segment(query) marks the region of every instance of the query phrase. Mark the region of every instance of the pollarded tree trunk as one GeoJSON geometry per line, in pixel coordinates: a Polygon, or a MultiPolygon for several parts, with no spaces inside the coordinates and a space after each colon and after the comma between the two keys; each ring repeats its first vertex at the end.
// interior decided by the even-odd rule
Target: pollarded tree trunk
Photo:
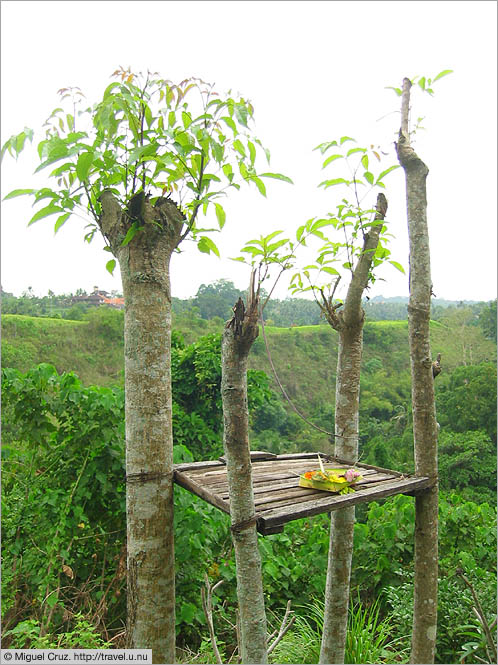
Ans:
{"type": "Polygon", "coordinates": [[[416,498],[414,604],[411,663],[434,663],[437,626],[438,545],[437,425],[435,409],[434,386],[429,336],[431,286],[430,258],[427,216],[426,179],[429,171],[410,145],[408,121],[411,82],[406,77],[403,82],[402,109],[402,122],[397,147],[398,159],[405,172],[406,182],[410,261],[410,295],[408,314],[412,385],[413,428],[416,475],[430,476],[435,481],[431,488],[416,498]]]}
{"type": "Polygon", "coordinates": [[[225,328],[222,339],[222,381],[221,386],[224,420],[224,446],[227,468],[230,502],[231,527],[236,561],[237,593],[240,616],[241,663],[267,663],[267,631],[263,592],[261,563],[256,526],[249,439],[249,428],[247,390],[247,364],[249,351],[258,334],[258,299],[254,294],[251,280],[246,311],[240,298],[234,309],[234,315],[225,328]]]}
{"type": "MultiPolygon", "coordinates": [[[[349,286],[343,311],[337,313],[337,307],[330,302],[323,303],[322,308],[329,323],[339,334],[339,348],[337,366],[335,415],[335,455],[349,461],[356,462],[358,458],[358,439],[360,376],[363,342],[364,311],[361,306],[362,294],[368,283],[369,273],[387,208],[387,201],[383,194],[378,194],[376,218],[380,223],[373,226],[365,237],[362,255],[359,260],[349,286]]],[[[355,515],[355,507],[336,510],[331,515],[330,542],[325,597],[324,629],[319,663],[344,663],[350,588],[350,581],[355,515]]]]}
{"type": "Polygon", "coordinates": [[[173,521],[173,457],[170,347],[171,329],[171,302],[169,268],[171,255],[179,241],[184,218],[174,203],[166,199],[159,199],[154,208],[146,201],[142,212],[144,229],[136,234],[128,245],[120,246],[130,225],[129,217],[109,190],[101,195],[102,208],[101,229],[120,265],[125,303],[125,375],[127,531],[127,648],[152,648],[154,663],[173,663],[175,658],[175,607],[173,521]]]}

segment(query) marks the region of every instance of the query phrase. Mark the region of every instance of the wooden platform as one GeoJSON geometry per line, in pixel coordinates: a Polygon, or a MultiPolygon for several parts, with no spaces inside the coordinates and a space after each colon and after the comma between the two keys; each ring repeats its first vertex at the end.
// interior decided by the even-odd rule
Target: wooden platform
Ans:
{"type": "MultiPolygon", "coordinates": [[[[355,485],[355,492],[347,495],[334,494],[318,490],[298,487],[299,475],[307,471],[319,468],[316,452],[273,456],[269,459],[257,460],[253,456],[252,467],[255,504],[258,531],[263,535],[281,532],[285,524],[290,521],[398,494],[413,494],[426,489],[432,484],[428,477],[407,476],[395,471],[360,463],[353,465],[362,472],[363,479],[355,485]]],[[[174,465],[174,482],[229,514],[229,503],[226,467],[223,461],[206,461],[174,465]]],[[[350,463],[319,453],[327,468],[351,468],[350,463]]]]}

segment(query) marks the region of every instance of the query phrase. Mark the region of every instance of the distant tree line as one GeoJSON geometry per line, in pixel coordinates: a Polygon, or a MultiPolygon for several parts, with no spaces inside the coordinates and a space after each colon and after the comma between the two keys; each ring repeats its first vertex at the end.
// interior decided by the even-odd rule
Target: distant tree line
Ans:
{"type": "MultiPolygon", "coordinates": [[[[2,314],[13,314],[40,317],[56,318],[70,320],[82,320],[86,318],[86,315],[90,310],[95,308],[95,304],[88,302],[74,302],[74,300],[89,295],[85,290],[79,289],[74,293],[56,294],[49,289],[47,296],[36,296],[31,286],[18,297],[1,289],[1,304],[2,314]]],[[[110,296],[117,297],[121,295],[116,291],[112,291],[110,296]]]]}
{"type": "MultiPolygon", "coordinates": [[[[36,297],[31,286],[21,296],[17,297],[10,293],[1,290],[2,314],[17,314],[76,320],[83,320],[93,305],[86,303],[72,303],[73,297],[87,294],[80,288],[75,293],[57,295],[49,289],[47,296],[36,297]]],[[[239,297],[245,298],[245,293],[237,288],[231,280],[221,279],[209,284],[201,284],[195,296],[187,299],[173,298],[173,313],[181,316],[187,314],[207,321],[218,318],[226,322],[231,316],[233,306],[239,297]]],[[[497,341],[497,301],[481,302],[455,301],[435,299],[432,304],[431,318],[442,323],[451,322],[454,326],[459,320],[462,326],[474,325],[481,328],[486,338],[497,341]]],[[[264,320],[267,325],[281,327],[316,325],[323,323],[318,305],[312,300],[301,298],[289,298],[282,300],[271,298],[264,309],[264,320]]],[[[406,320],[408,299],[400,297],[388,298],[377,296],[363,301],[367,321],[389,320],[406,320]]],[[[267,296],[263,290],[262,299],[267,296]]],[[[113,291],[112,296],[120,295],[113,291]]]]}

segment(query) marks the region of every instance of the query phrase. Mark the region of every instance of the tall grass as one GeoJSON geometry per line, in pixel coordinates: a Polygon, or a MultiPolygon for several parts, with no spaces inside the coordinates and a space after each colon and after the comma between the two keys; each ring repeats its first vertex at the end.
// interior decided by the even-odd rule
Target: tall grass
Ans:
{"type": "MultiPolygon", "coordinates": [[[[379,615],[380,608],[378,599],[370,606],[364,606],[358,598],[350,607],[349,612],[345,656],[345,665],[356,664],[408,663],[409,648],[400,646],[400,640],[406,641],[406,636],[393,638],[391,623],[389,617],[381,619],[379,615]]],[[[296,608],[299,612],[296,616],[292,629],[288,631],[268,658],[270,663],[303,665],[319,663],[324,617],[324,602],[314,598],[311,603],[296,608]]],[[[210,640],[204,639],[197,654],[188,650],[178,653],[178,660],[182,663],[198,664],[215,662],[210,640]]],[[[231,663],[237,662],[236,653],[226,657],[223,643],[221,644],[222,662],[231,663]]],[[[268,621],[273,627],[278,627],[281,617],[274,616],[268,621]]]]}
{"type": "MultiPolygon", "coordinates": [[[[393,639],[389,617],[381,619],[379,615],[380,608],[378,599],[371,606],[366,606],[358,599],[350,605],[344,664],[363,663],[406,663],[408,659],[408,650],[399,647],[400,638],[393,639]]],[[[314,599],[311,603],[298,608],[304,612],[297,615],[292,630],[287,633],[271,655],[271,662],[285,664],[289,663],[310,664],[319,662],[321,639],[323,632],[324,602],[314,599]]]]}

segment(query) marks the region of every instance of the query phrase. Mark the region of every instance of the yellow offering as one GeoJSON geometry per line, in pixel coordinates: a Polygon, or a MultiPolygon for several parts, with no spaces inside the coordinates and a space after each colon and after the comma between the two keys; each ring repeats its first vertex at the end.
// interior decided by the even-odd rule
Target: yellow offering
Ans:
{"type": "Polygon", "coordinates": [[[325,469],[321,460],[320,456],[317,457],[320,465],[320,470],[310,471],[306,472],[299,477],[299,486],[331,492],[337,492],[341,494],[345,494],[355,491],[352,487],[357,481],[363,478],[356,469],[352,468],[346,470],[342,469],[325,469]]]}

